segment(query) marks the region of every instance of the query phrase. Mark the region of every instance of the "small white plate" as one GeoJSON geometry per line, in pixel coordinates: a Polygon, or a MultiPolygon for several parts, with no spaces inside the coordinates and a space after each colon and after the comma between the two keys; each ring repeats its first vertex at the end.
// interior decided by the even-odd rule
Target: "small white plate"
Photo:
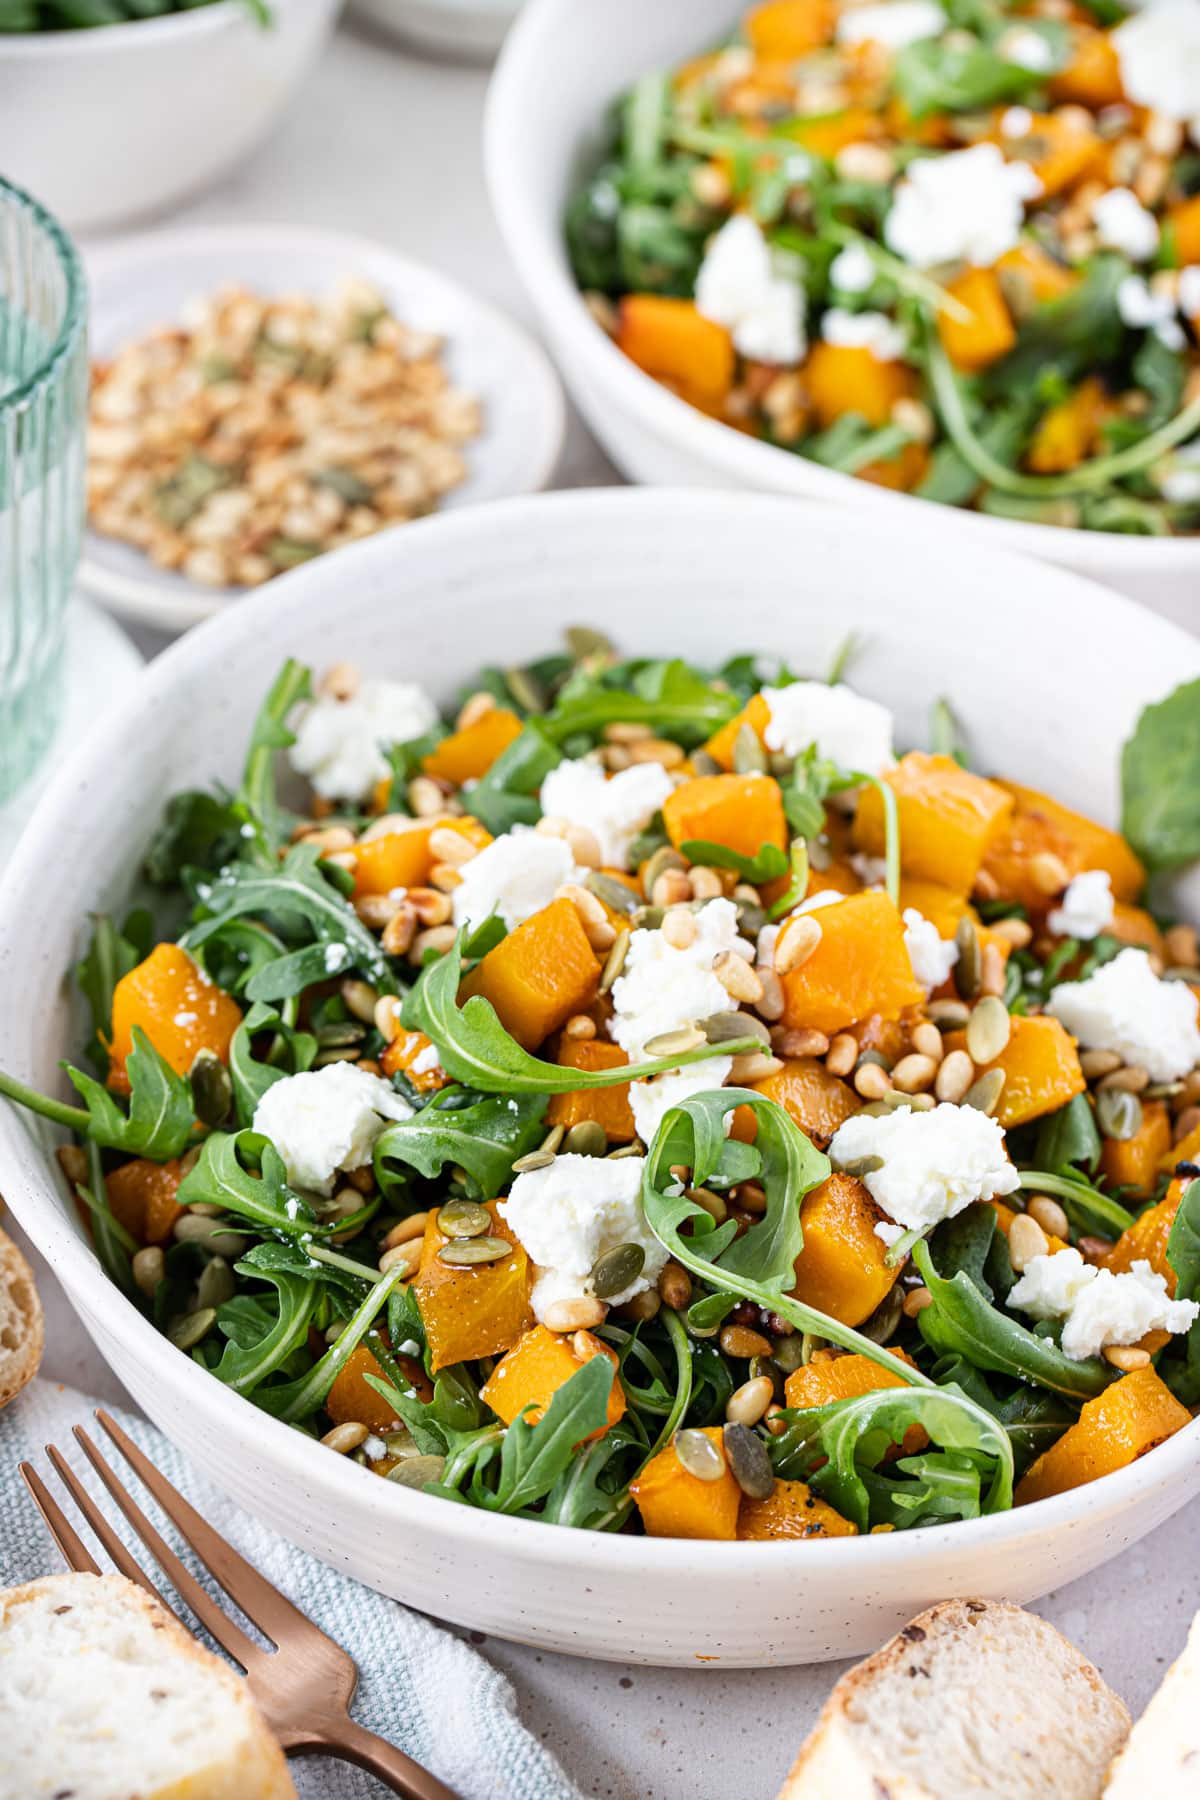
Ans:
{"type": "MultiPolygon", "coordinates": [[[[435,332],[445,339],[444,359],[452,383],[483,402],[483,431],[465,450],[468,478],[442,502],[443,509],[539,490],[548,484],[560,452],[566,423],[562,390],[549,360],[533,339],[503,314],[444,275],[362,238],[301,228],[271,225],[205,228],[140,235],[95,250],[86,257],[91,297],[90,341],[93,356],[102,360],[154,327],[176,321],[188,300],[235,281],[259,293],[325,293],[348,273],[377,285],[405,324],[435,332]]],[[[218,612],[246,590],[206,588],[176,573],[158,569],[139,550],[88,529],[78,582],[113,610],[165,630],[181,630],[218,612]]]]}

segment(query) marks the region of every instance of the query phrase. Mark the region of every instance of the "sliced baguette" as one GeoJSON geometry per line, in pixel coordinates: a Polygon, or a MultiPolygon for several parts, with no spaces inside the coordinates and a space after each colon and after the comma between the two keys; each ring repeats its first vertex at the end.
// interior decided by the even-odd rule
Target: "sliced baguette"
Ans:
{"type": "Polygon", "coordinates": [[[203,1647],[155,1601],[124,1577],[65,1574],[43,1578],[0,1595],[0,1800],[204,1800],[296,1800],[283,1753],[252,1702],[244,1680],[203,1647]]]}
{"type": "Polygon", "coordinates": [[[1111,1769],[1103,1800],[1194,1800],[1200,1792],[1200,1615],[1193,1622],[1185,1648],[1170,1668],[1111,1769]]]}
{"type": "Polygon", "coordinates": [[[778,1800],[960,1800],[973,1795],[995,1800],[1097,1800],[1110,1761],[1129,1733],[1129,1714],[1098,1673],[1054,1628],[1033,1614],[1003,1602],[952,1599],[919,1615],[885,1647],[841,1677],[784,1785],[778,1800]]]}
{"type": "Polygon", "coordinates": [[[36,1372],[41,1360],[44,1341],[44,1318],[32,1271],[25,1257],[8,1235],[0,1229],[0,1407],[7,1405],[36,1372]]]}

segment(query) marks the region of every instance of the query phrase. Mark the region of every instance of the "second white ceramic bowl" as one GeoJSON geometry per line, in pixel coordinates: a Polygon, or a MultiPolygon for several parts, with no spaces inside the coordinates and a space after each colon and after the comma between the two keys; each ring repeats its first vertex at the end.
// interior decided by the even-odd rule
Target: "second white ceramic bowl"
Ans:
{"type": "MultiPolygon", "coordinates": [[[[235,784],[254,710],[283,659],[292,654],[323,667],[340,658],[424,683],[444,703],[481,663],[512,664],[546,652],[571,621],[599,626],[630,653],[677,655],[718,664],[736,649],[780,653],[799,671],[822,671],[851,627],[862,637],[852,679],[896,710],[899,743],[924,743],[930,702],[946,694],[967,730],[973,762],[1040,786],[1106,820],[1115,817],[1118,750],[1142,705],[1200,670],[1200,644],[1104,590],[1053,568],[999,555],[976,557],[966,597],[961,572],[910,535],[862,531],[849,516],[770,497],[613,490],[525,498],[428,520],[306,566],[180,641],[143,674],[117,716],[106,718],[48,792],[0,887],[0,1067],[48,1092],[61,1089],[60,1058],[76,1055],[87,1029],[68,995],[89,912],[127,906],[144,850],[170,792],[215,781],[235,784]]],[[[1005,1515],[914,1532],[811,1543],[700,1543],[587,1533],[484,1514],[387,1484],[255,1409],[169,1345],[102,1274],[31,1117],[0,1103],[0,1191],[57,1274],[102,1353],[145,1411],[239,1503],[324,1560],[425,1611],[487,1632],[577,1654],[648,1664],[757,1666],[822,1660],[867,1650],[923,1606],[948,1594],[1031,1599],[1092,1569],[1152,1529],[1200,1489],[1200,1423],[1105,1481],[1005,1515]]],[[[1188,911],[1200,921],[1200,892],[1193,881],[1188,911]]]]}
{"type": "Polygon", "coordinates": [[[973,547],[994,546],[1036,555],[1107,582],[1194,629],[1200,576],[1200,540],[1143,538],[1072,530],[993,518],[891,492],[828,469],[708,418],[644,374],[618,350],[587,312],[569,269],[562,222],[568,194],[601,138],[609,106],[641,73],[677,65],[727,34],[746,10],[740,0],[528,0],[505,44],[489,93],[485,130],[485,164],[493,205],[512,260],[522,276],[573,397],[618,466],[634,480],[650,483],[737,487],[809,497],[873,511],[880,526],[904,521],[944,542],[944,553],[965,565],[973,547]]]}

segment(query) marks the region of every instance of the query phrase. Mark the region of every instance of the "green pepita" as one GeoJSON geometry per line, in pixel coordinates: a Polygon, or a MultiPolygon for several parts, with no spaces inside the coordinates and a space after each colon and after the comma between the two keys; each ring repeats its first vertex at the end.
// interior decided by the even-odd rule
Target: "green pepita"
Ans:
{"type": "Polygon", "coordinates": [[[639,1243],[624,1243],[601,1255],[593,1266],[590,1277],[592,1290],[597,1299],[609,1300],[632,1285],[641,1275],[645,1260],[645,1248],[639,1243]]]}
{"type": "Polygon", "coordinates": [[[840,1172],[855,1178],[861,1178],[883,1168],[883,1157],[872,1154],[836,1164],[840,1172]]]}
{"type": "Polygon", "coordinates": [[[724,1012],[713,1015],[699,1023],[697,1027],[709,1043],[727,1042],[747,1037],[755,1037],[765,1044],[770,1044],[770,1031],[765,1022],[756,1015],[743,1012],[724,1012]]]}
{"type": "Polygon", "coordinates": [[[352,1020],[345,1020],[330,1023],[319,1027],[315,1034],[319,1045],[323,1048],[334,1048],[361,1044],[366,1036],[366,1028],[363,1023],[352,1020]]]}
{"type": "Polygon", "coordinates": [[[982,959],[978,931],[973,920],[965,914],[959,922],[955,935],[955,941],[958,951],[958,959],[954,969],[954,984],[963,1000],[973,1001],[979,993],[981,979],[982,959]]]}
{"type": "Polygon", "coordinates": [[[436,1221],[438,1228],[445,1237],[462,1240],[478,1239],[492,1230],[492,1218],[487,1209],[476,1202],[464,1199],[456,1199],[448,1202],[439,1209],[436,1221]]]}
{"type": "Polygon", "coordinates": [[[966,1092],[961,1103],[991,1116],[995,1114],[1005,1082],[1006,1076],[1004,1069],[993,1069],[980,1076],[966,1092]]]}
{"type": "Polygon", "coordinates": [[[215,1307],[207,1306],[177,1317],[168,1325],[166,1334],[170,1342],[179,1350],[188,1351],[200,1343],[214,1324],[217,1317],[215,1307]]]}
{"type": "Polygon", "coordinates": [[[592,1157],[602,1157],[607,1153],[608,1141],[604,1127],[594,1120],[586,1119],[580,1121],[566,1132],[563,1142],[563,1153],[592,1157]]]}
{"type": "Polygon", "coordinates": [[[761,1439],[746,1425],[738,1423],[726,1423],[723,1428],[722,1438],[726,1459],[740,1490],[752,1499],[765,1499],[771,1494],[774,1484],[774,1477],[768,1452],[761,1439]]]}
{"type": "Polygon", "coordinates": [[[1007,1046],[1011,1033],[1011,1018],[1003,1000],[992,994],[979,999],[970,1015],[966,1029],[966,1050],[976,1065],[985,1065],[994,1061],[1007,1046]]]}
{"type": "Polygon", "coordinates": [[[506,686],[516,703],[528,713],[541,714],[546,710],[546,695],[540,684],[528,669],[513,667],[505,671],[504,676],[506,686]]]}
{"type": "Polygon", "coordinates": [[[635,893],[621,881],[598,870],[590,870],[585,877],[584,886],[612,911],[631,916],[639,903],[635,893]]]}
{"type": "Polygon", "coordinates": [[[733,769],[736,774],[765,773],[767,768],[767,755],[762,743],[753,727],[744,721],[735,737],[732,754],[733,769]]]}
{"type": "Polygon", "coordinates": [[[373,497],[373,488],[353,471],[344,467],[333,465],[318,471],[311,477],[312,485],[326,489],[336,494],[346,505],[357,506],[369,505],[373,497]]]}
{"type": "Polygon", "coordinates": [[[721,1450],[701,1429],[687,1428],[676,1432],[673,1444],[679,1463],[687,1473],[704,1482],[711,1483],[722,1479],[726,1471],[726,1462],[721,1450]]]}
{"type": "Polygon", "coordinates": [[[222,1257],[214,1256],[206,1265],[200,1276],[197,1286],[197,1300],[200,1309],[217,1308],[233,1297],[236,1290],[236,1281],[230,1264],[222,1257]]]}
{"type": "Polygon", "coordinates": [[[236,1261],[248,1247],[246,1238],[238,1233],[231,1231],[211,1217],[188,1210],[179,1217],[173,1228],[173,1237],[179,1242],[193,1242],[231,1262],[236,1261]]]}
{"type": "Polygon", "coordinates": [[[583,626],[566,627],[565,640],[568,652],[574,660],[579,661],[594,657],[614,657],[615,648],[610,639],[594,628],[583,626]]]}
{"type": "Polygon", "coordinates": [[[804,1334],[800,1332],[793,1332],[774,1340],[773,1359],[785,1376],[802,1366],[806,1359],[804,1353],[804,1334]]]}
{"type": "Polygon", "coordinates": [[[1143,1110],[1140,1098],[1134,1093],[1118,1088],[1105,1088],[1098,1092],[1096,1098],[1096,1118],[1104,1136],[1121,1141],[1133,1138],[1142,1126],[1143,1110]]]}
{"type": "Polygon", "coordinates": [[[513,1173],[517,1175],[549,1167],[555,1160],[555,1152],[547,1150],[540,1149],[529,1153],[513,1162],[512,1167],[513,1173]]]}
{"type": "Polygon", "coordinates": [[[950,999],[939,999],[928,1002],[927,1010],[930,1021],[935,1024],[941,1032],[946,1033],[965,1028],[970,1016],[969,1008],[960,1000],[950,999]]]}
{"type": "Polygon", "coordinates": [[[633,930],[652,930],[661,927],[665,914],[665,908],[647,904],[637,908],[631,916],[630,923],[633,930]]]}
{"type": "Polygon", "coordinates": [[[422,1489],[431,1483],[440,1481],[445,1469],[445,1458],[438,1455],[423,1454],[407,1458],[398,1463],[387,1475],[387,1480],[407,1488],[422,1489]]]}
{"type": "Polygon", "coordinates": [[[706,1040],[704,1032],[695,1027],[687,1026],[661,1033],[647,1041],[644,1047],[644,1053],[647,1059],[665,1058],[686,1053],[704,1044],[706,1040]]]}
{"type": "Polygon", "coordinates": [[[694,772],[697,776],[711,776],[723,773],[722,767],[715,757],[705,750],[696,750],[691,753],[691,761],[694,772]]]}
{"type": "Polygon", "coordinates": [[[437,1253],[440,1261],[451,1266],[469,1266],[495,1263],[511,1254],[512,1246],[503,1239],[488,1236],[455,1240],[443,1245],[437,1253]]]}
{"type": "Polygon", "coordinates": [[[764,908],[756,904],[742,903],[737,906],[738,929],[742,936],[753,939],[757,938],[767,922],[767,914],[764,908]]]}
{"type": "Polygon", "coordinates": [[[609,991],[621,974],[629,949],[632,933],[628,928],[618,928],[616,937],[608,953],[598,985],[598,993],[603,994],[609,991]]]}
{"type": "Polygon", "coordinates": [[[773,1391],[772,1398],[775,1403],[782,1403],[784,1399],[784,1387],[783,1370],[776,1357],[756,1356],[750,1359],[748,1372],[750,1380],[766,1376],[771,1382],[773,1391]]]}
{"type": "Polygon", "coordinates": [[[189,1071],[197,1117],[205,1124],[218,1129],[228,1120],[233,1104],[233,1092],[232,1081],[227,1067],[211,1050],[201,1050],[195,1058],[189,1071]]]}

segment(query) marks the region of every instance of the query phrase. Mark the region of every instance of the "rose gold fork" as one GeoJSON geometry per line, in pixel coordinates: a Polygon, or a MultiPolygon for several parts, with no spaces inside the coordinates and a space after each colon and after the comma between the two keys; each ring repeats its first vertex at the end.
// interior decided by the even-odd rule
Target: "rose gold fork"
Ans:
{"type": "MultiPolygon", "coordinates": [[[[250,1691],[284,1749],[290,1754],[322,1752],[365,1768],[406,1800],[459,1800],[452,1790],[397,1748],[357,1724],[347,1712],[358,1681],[353,1658],[303,1614],[205,1522],[104,1410],[94,1416],[221,1588],[274,1647],[272,1651],[257,1644],[198,1583],[156,1529],[85,1431],[75,1426],[73,1434],[110,1495],[187,1606],[246,1675],[250,1691]]],[[[117,1569],[178,1616],[129,1551],[57,1448],[48,1444],[46,1455],[117,1569]]],[[[56,1544],[72,1569],[97,1575],[102,1572],[31,1464],[22,1463],[19,1470],[56,1544]]]]}

